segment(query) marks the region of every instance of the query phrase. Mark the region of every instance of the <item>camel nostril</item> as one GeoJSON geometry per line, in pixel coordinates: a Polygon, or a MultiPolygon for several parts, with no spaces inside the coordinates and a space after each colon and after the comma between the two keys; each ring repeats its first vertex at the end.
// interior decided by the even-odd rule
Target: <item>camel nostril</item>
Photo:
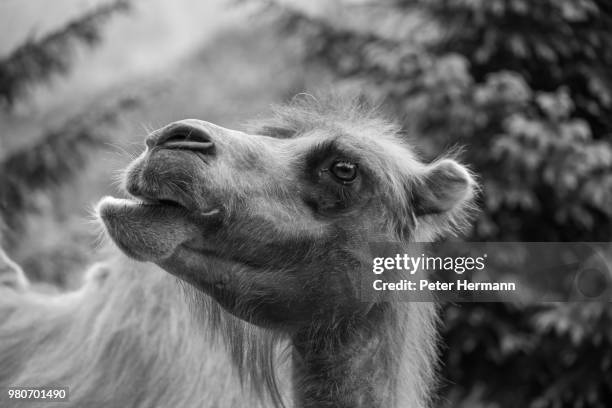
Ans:
{"type": "Polygon", "coordinates": [[[167,149],[189,150],[207,154],[212,154],[214,151],[214,145],[209,134],[203,129],[199,127],[188,125],[178,125],[170,128],[161,134],[154,143],[154,146],[161,147],[167,149]]]}

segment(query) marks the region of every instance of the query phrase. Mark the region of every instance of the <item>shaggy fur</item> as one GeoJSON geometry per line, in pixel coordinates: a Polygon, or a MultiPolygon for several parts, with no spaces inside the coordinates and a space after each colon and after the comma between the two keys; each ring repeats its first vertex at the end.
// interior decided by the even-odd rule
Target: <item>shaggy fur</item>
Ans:
{"type": "MultiPolygon", "coordinates": [[[[75,292],[51,296],[31,292],[19,293],[7,288],[0,288],[0,385],[4,389],[9,386],[70,386],[70,402],[56,404],[63,407],[253,407],[259,392],[265,401],[271,401],[263,392],[273,354],[273,337],[226,314],[220,320],[220,311],[212,304],[208,321],[198,321],[185,298],[192,296],[171,276],[152,265],[137,264],[119,255],[115,260],[94,266],[89,270],[83,287],[75,292]],[[253,390],[240,391],[241,378],[255,385],[253,390]]],[[[37,404],[0,399],[2,407],[31,407],[37,404]]],[[[47,403],[39,406],[55,406],[47,403]]]]}
{"type": "MultiPolygon", "coordinates": [[[[134,179],[168,195],[200,203],[197,195],[223,199],[222,220],[212,233],[207,219],[204,243],[214,243],[219,252],[197,268],[177,255],[177,241],[201,232],[202,225],[175,209],[118,207],[113,201],[100,208],[109,235],[126,254],[136,259],[153,261],[183,280],[179,280],[153,265],[128,261],[123,255],[91,269],[81,290],[54,296],[0,287],[0,389],[10,386],[70,386],[70,402],[61,407],[196,407],[285,406],[308,407],[427,407],[431,401],[436,359],[436,307],[433,303],[395,302],[388,298],[365,304],[354,292],[356,270],[369,262],[364,250],[367,241],[427,242],[464,227],[476,187],[470,172],[448,157],[429,164],[421,163],[394,125],[356,103],[319,101],[307,96],[276,110],[276,116],[253,132],[261,136],[245,136],[219,128],[197,122],[180,122],[180,126],[211,131],[219,154],[189,168],[192,158],[154,149],[172,127],[150,137],[148,152],[127,173],[127,188],[133,195],[142,192],[129,182],[134,179]],[[365,174],[358,194],[348,188],[323,187],[302,175],[330,155],[330,141],[341,143],[358,160],[365,174]],[[184,167],[181,173],[169,174],[170,166],[155,165],[155,156],[184,167]],[[196,180],[200,171],[208,172],[206,178],[196,180]]],[[[17,402],[1,400],[3,406],[21,406],[17,402]]]]}

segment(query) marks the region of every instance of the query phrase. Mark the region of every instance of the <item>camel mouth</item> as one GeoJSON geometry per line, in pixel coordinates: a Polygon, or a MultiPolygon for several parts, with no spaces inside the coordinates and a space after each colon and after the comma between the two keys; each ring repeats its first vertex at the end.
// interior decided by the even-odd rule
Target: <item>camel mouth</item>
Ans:
{"type": "Polygon", "coordinates": [[[194,213],[173,200],[144,200],[125,198],[104,197],[96,208],[98,216],[102,222],[108,235],[126,255],[137,260],[146,261],[154,261],[167,258],[183,243],[196,239],[201,235],[203,224],[213,229],[222,212],[215,208],[196,215],[199,222],[194,223],[194,213]]]}
{"type": "Polygon", "coordinates": [[[121,210],[121,209],[134,211],[138,209],[147,209],[151,210],[158,209],[167,209],[186,210],[186,207],[174,200],[169,200],[165,199],[155,200],[133,197],[126,198],[106,197],[107,204],[116,207],[116,209],[121,210]]]}
{"type": "Polygon", "coordinates": [[[139,186],[136,192],[127,190],[128,198],[120,199],[131,203],[131,205],[136,205],[154,207],[172,207],[180,209],[190,210],[192,206],[188,203],[181,199],[180,195],[170,196],[164,196],[152,194],[146,194],[139,186]]]}
{"type": "Polygon", "coordinates": [[[175,199],[166,198],[154,199],[147,199],[135,197],[134,201],[135,201],[137,205],[160,206],[165,206],[181,208],[187,208],[181,202],[175,199]]]}
{"type": "Polygon", "coordinates": [[[110,212],[117,214],[122,213],[128,216],[137,216],[142,213],[143,217],[154,217],[156,212],[162,213],[166,215],[171,213],[180,216],[191,216],[195,215],[200,219],[217,219],[222,213],[220,208],[216,206],[212,206],[203,210],[199,210],[196,215],[193,210],[177,199],[171,198],[155,198],[131,196],[130,198],[125,198],[105,197],[98,206],[97,212],[104,220],[104,215],[110,212]]]}
{"type": "Polygon", "coordinates": [[[140,230],[146,230],[155,225],[166,225],[171,226],[174,220],[185,219],[189,212],[182,206],[174,202],[141,200],[129,198],[104,197],[98,204],[96,208],[96,213],[106,227],[111,237],[116,241],[114,231],[124,231],[128,232],[126,228],[129,224],[131,231],[140,230]]]}

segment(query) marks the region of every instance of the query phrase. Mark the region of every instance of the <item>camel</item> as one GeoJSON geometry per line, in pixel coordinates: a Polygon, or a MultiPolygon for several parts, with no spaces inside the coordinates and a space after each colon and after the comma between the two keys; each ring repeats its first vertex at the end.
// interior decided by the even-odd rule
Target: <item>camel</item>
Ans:
{"type": "MultiPolygon", "coordinates": [[[[369,241],[428,242],[458,232],[467,225],[477,186],[471,173],[453,157],[443,157],[431,163],[422,162],[393,122],[358,102],[304,96],[274,110],[272,118],[259,122],[247,133],[192,119],[172,123],[146,136],[146,150],[124,171],[125,198],[103,197],[96,209],[106,234],[119,250],[108,261],[91,267],[80,290],[54,295],[38,294],[25,284],[0,287],[0,389],[12,386],[69,386],[69,401],[56,404],[62,407],[230,407],[283,406],[300,408],[321,407],[429,407],[434,396],[436,364],[436,304],[429,302],[395,302],[388,298],[364,299],[360,294],[357,270],[371,263],[369,241]]],[[[37,406],[31,402],[3,399],[2,407],[37,406]]]]}

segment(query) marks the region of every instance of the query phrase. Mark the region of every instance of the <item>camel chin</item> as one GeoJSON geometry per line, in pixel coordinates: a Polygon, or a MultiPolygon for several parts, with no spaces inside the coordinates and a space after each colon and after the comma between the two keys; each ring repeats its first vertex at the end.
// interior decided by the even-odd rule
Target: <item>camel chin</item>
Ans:
{"type": "Polygon", "coordinates": [[[96,212],[101,220],[109,236],[122,251],[131,258],[141,261],[158,261],[170,257],[176,250],[178,246],[197,236],[197,231],[194,225],[188,221],[188,212],[184,207],[161,203],[149,203],[111,197],[104,197],[97,206],[96,212]]]}

